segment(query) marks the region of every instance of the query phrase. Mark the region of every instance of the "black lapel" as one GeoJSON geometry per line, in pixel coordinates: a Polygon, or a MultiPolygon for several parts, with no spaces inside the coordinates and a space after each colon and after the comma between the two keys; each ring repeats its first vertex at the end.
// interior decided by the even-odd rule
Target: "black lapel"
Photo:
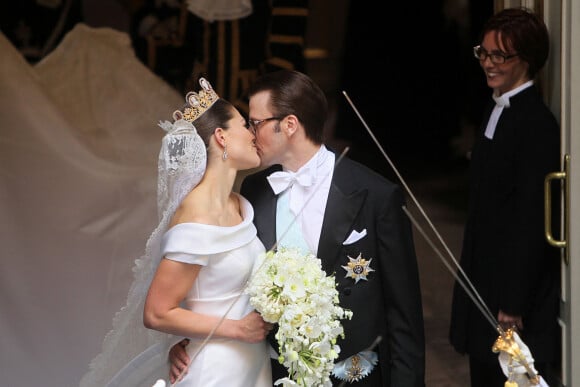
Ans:
{"type": "Polygon", "coordinates": [[[352,230],[354,222],[367,196],[367,190],[354,187],[349,178],[352,174],[348,170],[347,165],[342,165],[348,161],[343,160],[337,167],[334,172],[327,202],[317,254],[321,260],[323,269],[330,275],[339,256],[342,246],[342,244],[352,230]]]}
{"type": "Polygon", "coordinates": [[[268,185],[263,188],[265,192],[262,197],[258,202],[259,204],[254,208],[255,212],[254,223],[257,229],[259,238],[265,246],[266,250],[270,250],[274,245],[276,241],[276,196],[268,185]]]}

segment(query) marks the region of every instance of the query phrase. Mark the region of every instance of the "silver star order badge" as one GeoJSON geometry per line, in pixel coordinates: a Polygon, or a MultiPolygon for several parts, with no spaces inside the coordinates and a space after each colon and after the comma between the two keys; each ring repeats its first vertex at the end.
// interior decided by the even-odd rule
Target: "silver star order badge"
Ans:
{"type": "Polygon", "coordinates": [[[367,275],[375,270],[370,267],[370,265],[372,258],[367,261],[366,259],[362,258],[362,253],[360,253],[356,259],[348,256],[349,260],[348,264],[345,266],[341,266],[347,271],[345,277],[350,277],[354,279],[356,284],[360,279],[367,280],[367,275]]]}

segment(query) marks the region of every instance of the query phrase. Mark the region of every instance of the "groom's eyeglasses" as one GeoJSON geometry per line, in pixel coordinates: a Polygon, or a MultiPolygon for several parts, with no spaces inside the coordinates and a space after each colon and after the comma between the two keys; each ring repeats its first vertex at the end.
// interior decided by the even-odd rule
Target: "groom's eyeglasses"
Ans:
{"type": "Polygon", "coordinates": [[[275,117],[271,117],[259,120],[253,119],[249,119],[248,121],[250,128],[251,131],[256,135],[257,131],[262,124],[268,121],[275,120],[280,120],[285,117],[276,116],[275,117]]]}

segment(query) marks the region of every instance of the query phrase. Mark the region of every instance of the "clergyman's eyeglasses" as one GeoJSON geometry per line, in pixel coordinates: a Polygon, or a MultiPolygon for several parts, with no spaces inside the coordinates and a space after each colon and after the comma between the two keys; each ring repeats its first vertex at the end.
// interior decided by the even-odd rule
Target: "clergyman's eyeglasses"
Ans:
{"type": "Polygon", "coordinates": [[[509,59],[520,55],[516,53],[508,55],[503,53],[498,52],[494,52],[490,53],[483,48],[479,45],[474,47],[473,46],[473,51],[474,57],[482,62],[486,60],[489,57],[492,63],[497,64],[501,64],[505,63],[509,59]]]}

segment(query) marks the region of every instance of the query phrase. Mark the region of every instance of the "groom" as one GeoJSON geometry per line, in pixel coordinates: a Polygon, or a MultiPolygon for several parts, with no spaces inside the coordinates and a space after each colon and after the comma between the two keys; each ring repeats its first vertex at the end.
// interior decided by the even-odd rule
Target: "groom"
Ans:
{"type": "MultiPolygon", "coordinates": [[[[254,206],[255,216],[254,221],[260,238],[267,250],[276,244],[298,247],[315,254],[321,259],[323,269],[336,277],[341,306],[353,311],[353,319],[342,321],[346,338],[338,341],[341,351],[335,366],[334,386],[345,380],[357,386],[424,387],[424,339],[422,305],[417,265],[410,223],[401,207],[405,204],[404,194],[400,187],[362,165],[345,157],[335,165],[336,155],[323,145],[323,133],[327,112],[327,101],[321,89],[305,73],[283,70],[265,74],[256,80],[249,90],[250,127],[254,131],[262,166],[271,166],[245,178],[240,191],[254,206]],[[379,336],[383,339],[371,352],[366,351],[379,336]]],[[[187,356],[181,345],[175,345],[170,352],[173,373],[187,363],[187,356]]],[[[285,369],[273,360],[273,380],[286,376],[285,369]]]]}

